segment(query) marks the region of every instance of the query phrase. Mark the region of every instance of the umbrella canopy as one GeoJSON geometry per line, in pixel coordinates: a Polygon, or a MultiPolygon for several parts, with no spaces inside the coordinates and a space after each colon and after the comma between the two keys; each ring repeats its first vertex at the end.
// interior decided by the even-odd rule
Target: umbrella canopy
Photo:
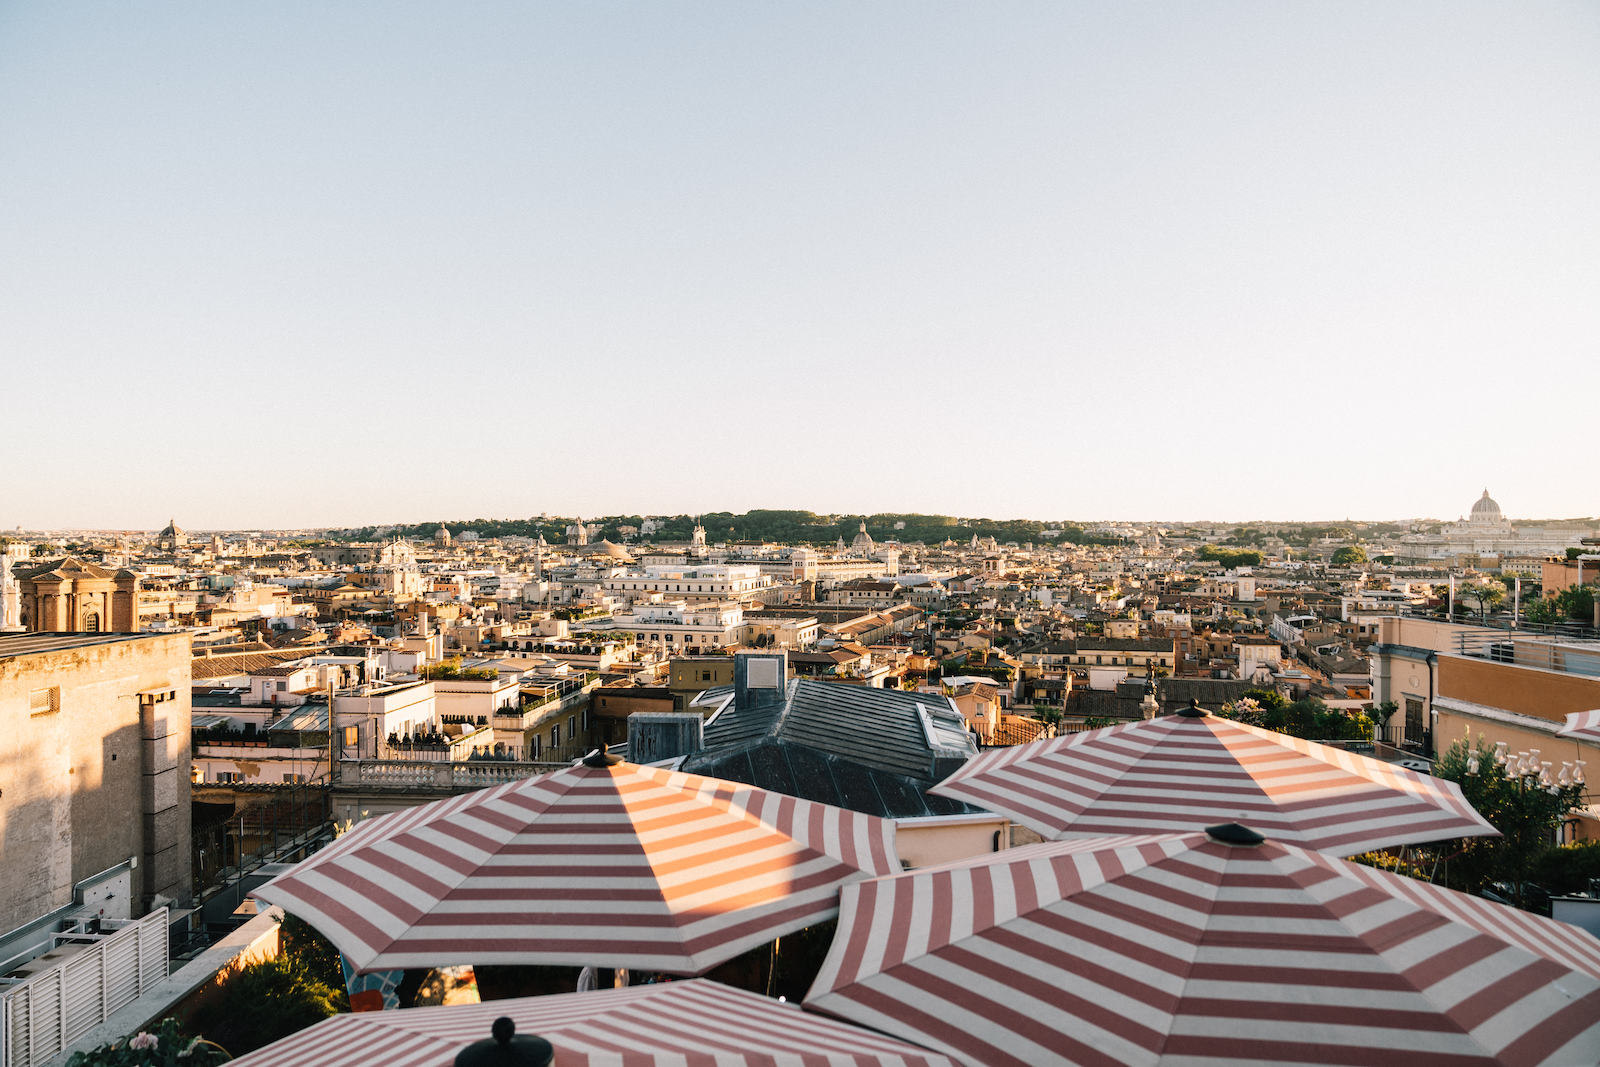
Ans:
{"type": "Polygon", "coordinates": [[[1600,709],[1568,714],[1565,723],[1557,732],[1557,736],[1570,737],[1580,740],[1600,742],[1600,709]]]}
{"type": "Polygon", "coordinates": [[[1247,823],[1275,840],[1347,856],[1386,846],[1499,833],[1465,799],[1457,785],[1339,749],[1194,711],[1093,730],[983,753],[929,791],[1009,816],[1049,838],[1194,830],[1233,820],[1247,823]]]}
{"type": "Polygon", "coordinates": [[[1575,927],[1309,850],[1269,842],[1234,823],[1199,833],[1080,839],[1026,846],[983,859],[914,871],[846,888],[839,932],[805,1005],[986,1065],[1321,1064],[1571,1064],[1600,1062],[1600,941],[1575,927]]]}
{"type": "Polygon", "coordinates": [[[496,1017],[511,1017],[518,1033],[538,1035],[554,1045],[556,1067],[591,1064],[764,1065],[791,1067],[854,1065],[953,1067],[945,1056],[855,1026],[818,1017],[760,995],[701,979],[604,991],[513,999],[478,1005],[418,1008],[376,1013],[338,1015],[233,1061],[239,1067],[448,1067],[458,1051],[488,1034],[496,1017]]]}
{"type": "Polygon", "coordinates": [[[625,763],[604,756],[552,773],[450,798],[372,820],[253,893],[301,917],[327,936],[360,971],[470,964],[585,964],[696,974],[773,938],[836,915],[840,885],[898,870],[891,822],[729,782],[625,763]]]}

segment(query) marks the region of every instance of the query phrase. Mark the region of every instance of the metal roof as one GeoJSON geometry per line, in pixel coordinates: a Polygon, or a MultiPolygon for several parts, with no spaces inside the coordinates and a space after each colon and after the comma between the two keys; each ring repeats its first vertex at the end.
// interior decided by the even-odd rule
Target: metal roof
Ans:
{"type": "Polygon", "coordinates": [[[977,753],[977,747],[959,711],[945,697],[809,679],[790,680],[783,700],[741,709],[735,700],[721,709],[705,725],[705,753],[722,753],[771,740],[794,743],[886,773],[909,776],[932,784],[977,753]]]}

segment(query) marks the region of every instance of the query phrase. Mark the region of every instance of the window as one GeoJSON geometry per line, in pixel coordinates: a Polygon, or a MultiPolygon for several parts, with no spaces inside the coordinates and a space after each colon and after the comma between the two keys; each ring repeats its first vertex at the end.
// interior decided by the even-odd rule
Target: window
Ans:
{"type": "Polygon", "coordinates": [[[344,728],[344,746],[353,748],[359,744],[359,726],[348,726],[344,728]]]}
{"type": "Polygon", "coordinates": [[[278,692],[285,692],[287,689],[287,680],[279,680],[276,684],[276,688],[278,692]]]}
{"type": "Polygon", "coordinates": [[[216,773],[216,781],[223,784],[242,783],[244,779],[242,773],[236,772],[224,772],[216,773]]]}
{"type": "Polygon", "coordinates": [[[560,724],[554,724],[551,730],[551,742],[552,748],[556,748],[560,746],[561,730],[560,724]]]}
{"type": "Polygon", "coordinates": [[[35,716],[51,714],[59,711],[59,687],[49,687],[30,691],[30,714],[35,716]]]}

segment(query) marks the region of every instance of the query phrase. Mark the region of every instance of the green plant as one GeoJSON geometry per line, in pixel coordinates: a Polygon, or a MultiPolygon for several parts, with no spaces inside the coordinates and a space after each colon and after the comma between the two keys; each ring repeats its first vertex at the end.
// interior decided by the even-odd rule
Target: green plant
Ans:
{"type": "Polygon", "coordinates": [[[224,980],[220,996],[195,1015],[195,1026],[212,1040],[239,1055],[251,1051],[303,1029],[340,1011],[341,991],[318,979],[303,961],[291,955],[282,955],[246,966],[224,980]]]}
{"type": "Polygon", "coordinates": [[[1588,840],[1554,847],[1540,856],[1534,865],[1532,876],[1537,883],[1554,894],[1588,893],[1591,883],[1600,879],[1600,841],[1588,840]]]}
{"type": "Polygon", "coordinates": [[[1305,698],[1289,703],[1280,695],[1266,690],[1250,690],[1240,699],[1224,705],[1219,712],[1221,716],[1255,726],[1311,740],[1372,740],[1374,728],[1373,721],[1363,712],[1332,708],[1317,698],[1305,698]]]}
{"type": "Polygon", "coordinates": [[[1474,745],[1468,735],[1458,739],[1433,767],[1433,776],[1458,783],[1466,800],[1501,833],[1499,837],[1477,837],[1458,840],[1447,846],[1446,882],[1453,887],[1475,893],[1495,884],[1505,885],[1517,905],[1526,905],[1527,891],[1542,856],[1554,847],[1558,827],[1582,801],[1583,786],[1552,784],[1548,787],[1508,769],[1481,734],[1474,745]]]}
{"type": "Polygon", "coordinates": [[[280,954],[296,962],[310,978],[335,990],[334,1001],[339,1012],[349,1011],[348,999],[339,950],[307,922],[291,914],[285,914],[279,928],[280,954]]]}
{"type": "Polygon", "coordinates": [[[1359,864],[1426,881],[1430,880],[1430,872],[1417,862],[1388,852],[1373,851],[1350,857],[1351,861],[1359,864]]]}
{"type": "Polygon", "coordinates": [[[1364,548],[1359,545],[1346,545],[1336,550],[1331,557],[1331,565],[1336,566],[1349,566],[1366,562],[1368,557],[1364,548]]]}
{"type": "Polygon", "coordinates": [[[165,1017],[153,1030],[140,1032],[91,1050],[74,1053],[68,1062],[68,1067],[211,1067],[228,1061],[230,1057],[223,1048],[204,1038],[186,1036],[175,1019],[165,1017]]]}

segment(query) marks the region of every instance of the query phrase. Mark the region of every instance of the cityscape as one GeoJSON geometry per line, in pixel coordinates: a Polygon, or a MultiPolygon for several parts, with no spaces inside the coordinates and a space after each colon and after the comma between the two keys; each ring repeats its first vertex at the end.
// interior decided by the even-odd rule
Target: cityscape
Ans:
{"type": "MultiPolygon", "coordinates": [[[[665,768],[896,826],[891,852],[909,872],[1068,845],[1088,832],[1180,835],[1250,821],[1285,847],[1309,847],[1566,929],[1565,983],[1600,961],[1600,885],[1600,813],[1585,772],[1600,744],[1568,726],[1600,706],[1600,519],[1514,520],[1485,488],[1456,521],[1269,523],[1044,522],[916,514],[822,515],[804,511],[470,520],[316,530],[223,530],[15,531],[0,546],[0,694],[7,719],[1,895],[9,1063],[47,1063],[70,1048],[111,1047],[182,1017],[220,1047],[266,1064],[322,1013],[434,1003],[443,1012],[517,992],[558,1003],[597,966],[608,985],[629,969],[689,977],[709,967],[610,928],[606,905],[578,957],[522,930],[541,921],[538,903],[495,936],[496,950],[357,950],[345,910],[360,896],[376,907],[386,895],[348,853],[363,823],[609,767],[665,768]],[[1168,786],[1122,777],[1118,790],[1155,789],[1139,803],[1062,801],[1081,830],[1061,835],[1061,810],[985,790],[985,760],[1074,751],[1164,722],[1246,732],[1223,749],[1248,774],[1240,743],[1279,735],[1344,780],[1300,786],[1336,797],[1342,813],[1304,830],[1257,809],[1283,767],[1216,798],[1201,787],[1215,763],[1170,764],[1168,786]],[[282,944],[273,966],[310,968],[305,932],[291,938],[269,902],[335,939],[347,970],[323,976],[326,1008],[306,1014],[293,993],[261,985],[283,1016],[255,1031],[188,1002],[226,962],[259,949],[266,930],[282,944]],[[69,965],[111,983],[116,951],[147,953],[103,1011],[41,1021],[40,995],[70,995],[69,965]],[[295,871],[316,863],[346,882],[296,882],[295,871]]],[[[821,979],[837,965],[805,937],[840,905],[833,881],[779,968],[771,928],[708,956],[711,977],[735,988],[820,1000],[828,1012],[961,1062],[997,1062],[1042,1039],[1061,1062],[1087,1062],[1048,1034],[1080,1036],[1084,1022],[1039,1012],[1028,1032],[896,1027],[821,979]]],[[[1130,1035],[1100,1022],[1098,1054],[1131,1061],[1130,1035]]],[[[1558,1059],[1590,1046],[1598,1015],[1564,1029],[1558,1059]]],[[[1330,1042],[1318,1007],[1292,1042],[1330,1042]]],[[[968,990],[1000,1011],[1006,988],[968,990]]]]}
{"type": "Polygon", "coordinates": [[[1166,1067],[1600,1064],[1600,504],[1589,468],[1600,396],[1600,6],[1541,2],[1155,3],[656,0],[113,5],[57,0],[0,5],[0,1067],[644,1067],[1166,1067]]]}

